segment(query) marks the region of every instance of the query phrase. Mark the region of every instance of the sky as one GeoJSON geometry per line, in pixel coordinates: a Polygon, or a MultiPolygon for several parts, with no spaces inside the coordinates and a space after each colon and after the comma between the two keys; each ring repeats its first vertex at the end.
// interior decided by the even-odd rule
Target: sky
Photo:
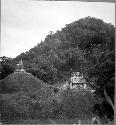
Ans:
{"type": "Polygon", "coordinates": [[[50,31],[53,31],[54,33],[62,28],[67,24],[74,22],[72,21],[77,21],[78,19],[83,18],[88,16],[95,17],[102,20],[107,23],[111,23],[111,24],[115,25],[115,3],[99,2],[89,2],[69,1],[46,1],[26,0],[1,0],[1,41],[0,52],[0,56],[5,56],[13,58],[24,52],[28,51],[42,41],[44,41],[45,37],[49,34],[50,31]]]}

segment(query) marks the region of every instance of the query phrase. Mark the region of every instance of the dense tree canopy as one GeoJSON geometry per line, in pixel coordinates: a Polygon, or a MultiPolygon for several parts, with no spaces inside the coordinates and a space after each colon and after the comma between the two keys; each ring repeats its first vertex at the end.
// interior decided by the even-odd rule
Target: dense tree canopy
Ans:
{"type": "Polygon", "coordinates": [[[0,80],[3,79],[10,74],[14,72],[14,66],[11,58],[10,58],[3,56],[4,57],[0,57],[0,80]]]}

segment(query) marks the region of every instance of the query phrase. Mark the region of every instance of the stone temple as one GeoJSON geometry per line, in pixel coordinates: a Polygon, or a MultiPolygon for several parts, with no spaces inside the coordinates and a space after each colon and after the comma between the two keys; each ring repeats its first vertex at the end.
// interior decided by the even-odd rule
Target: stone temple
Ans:
{"type": "Polygon", "coordinates": [[[81,75],[80,72],[73,72],[71,75],[70,82],[71,80],[70,84],[70,88],[76,88],[74,87],[78,88],[82,89],[80,88],[86,89],[87,87],[86,82],[85,84],[85,80],[82,73],[81,75]]]}
{"type": "Polygon", "coordinates": [[[23,63],[21,58],[21,62],[20,60],[18,64],[17,64],[15,72],[26,72],[24,69],[23,63]]]}

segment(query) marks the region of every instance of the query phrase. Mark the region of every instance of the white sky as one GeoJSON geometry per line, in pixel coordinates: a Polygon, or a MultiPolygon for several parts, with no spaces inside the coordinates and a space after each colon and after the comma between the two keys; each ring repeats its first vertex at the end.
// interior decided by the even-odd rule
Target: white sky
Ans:
{"type": "Polygon", "coordinates": [[[54,31],[59,30],[65,26],[65,24],[68,24],[81,18],[83,18],[89,16],[95,17],[101,19],[106,22],[115,25],[115,3],[95,2],[87,2],[67,1],[41,1],[21,0],[1,0],[1,51],[0,56],[15,57],[20,54],[20,53],[25,52],[34,47],[38,43],[42,41],[44,41],[45,37],[49,32],[50,31],[54,31]]]}

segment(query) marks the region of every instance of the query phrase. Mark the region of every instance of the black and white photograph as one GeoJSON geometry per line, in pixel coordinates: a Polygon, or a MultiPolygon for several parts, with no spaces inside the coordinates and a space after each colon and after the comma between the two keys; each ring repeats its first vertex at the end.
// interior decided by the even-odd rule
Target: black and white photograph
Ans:
{"type": "Polygon", "coordinates": [[[96,1],[88,0],[60,1],[54,0],[50,1],[46,0],[1,0],[1,31],[0,54],[0,125],[13,124],[17,125],[26,124],[33,124],[41,125],[52,124],[56,125],[60,124],[85,125],[116,125],[116,110],[115,106],[116,100],[115,93],[116,89],[115,84],[115,2],[112,0],[109,3],[109,0],[96,1]]]}

